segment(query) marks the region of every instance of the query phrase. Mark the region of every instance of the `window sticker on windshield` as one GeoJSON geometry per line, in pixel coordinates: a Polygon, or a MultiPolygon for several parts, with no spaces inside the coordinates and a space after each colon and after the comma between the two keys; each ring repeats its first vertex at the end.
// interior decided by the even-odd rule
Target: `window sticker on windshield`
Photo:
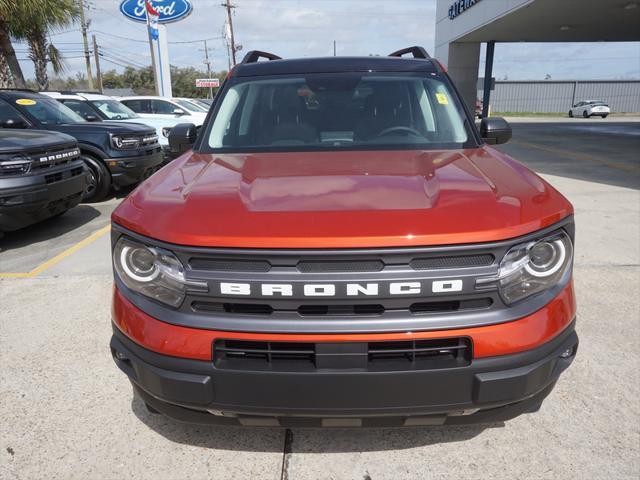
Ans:
{"type": "Polygon", "coordinates": [[[20,105],[35,105],[37,102],[35,100],[29,99],[17,99],[15,102],[20,105]]]}
{"type": "Polygon", "coordinates": [[[435,93],[438,103],[444,105],[448,105],[449,102],[447,97],[444,93],[440,93],[438,92],[436,93],[435,93]]]}

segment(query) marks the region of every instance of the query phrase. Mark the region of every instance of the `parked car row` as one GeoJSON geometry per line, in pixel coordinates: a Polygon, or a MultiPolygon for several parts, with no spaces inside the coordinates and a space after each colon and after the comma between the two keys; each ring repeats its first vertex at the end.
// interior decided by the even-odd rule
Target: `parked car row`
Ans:
{"type": "Polygon", "coordinates": [[[120,100],[101,94],[78,92],[36,92],[24,89],[0,89],[0,233],[16,230],[41,220],[59,215],[82,201],[89,202],[101,201],[112,189],[138,184],[178,155],[171,152],[168,139],[170,131],[176,124],[188,122],[200,128],[207,114],[207,108],[193,100],[180,98],[168,99],[157,97],[127,97],[120,100]]]}

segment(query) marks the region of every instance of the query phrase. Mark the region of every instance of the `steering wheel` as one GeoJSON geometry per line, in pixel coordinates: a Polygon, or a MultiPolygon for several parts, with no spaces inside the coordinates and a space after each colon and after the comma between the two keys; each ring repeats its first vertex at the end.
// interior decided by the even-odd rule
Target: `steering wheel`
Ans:
{"type": "Polygon", "coordinates": [[[122,119],[122,116],[118,114],[119,115],[115,115],[114,118],[115,120],[119,120],[122,119]]]}
{"type": "Polygon", "coordinates": [[[395,126],[383,130],[376,135],[378,137],[386,136],[387,135],[397,133],[403,133],[410,134],[421,137],[424,136],[420,132],[410,127],[404,126],[395,126]]]}

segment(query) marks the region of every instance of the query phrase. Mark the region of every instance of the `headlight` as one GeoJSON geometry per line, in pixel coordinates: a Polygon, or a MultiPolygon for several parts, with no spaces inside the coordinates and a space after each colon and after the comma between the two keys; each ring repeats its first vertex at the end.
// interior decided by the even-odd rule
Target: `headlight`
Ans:
{"type": "Polygon", "coordinates": [[[113,260],[115,269],[120,279],[128,288],[152,299],[177,308],[184,299],[187,289],[196,289],[200,291],[206,291],[208,285],[204,282],[186,281],[184,267],[174,254],[166,250],[148,246],[123,236],[117,241],[113,254],[113,260]]]}
{"type": "Polygon", "coordinates": [[[573,249],[570,237],[565,232],[561,232],[534,242],[518,245],[509,250],[501,262],[497,278],[479,280],[481,284],[491,281],[497,281],[500,294],[505,303],[512,304],[525,298],[553,287],[560,282],[567,271],[572,268],[573,254],[573,249]]]}
{"type": "Polygon", "coordinates": [[[140,143],[140,138],[135,136],[125,136],[113,135],[111,141],[112,139],[112,144],[114,148],[119,149],[134,149],[139,147],[140,143]]]}
{"type": "Polygon", "coordinates": [[[171,130],[171,127],[163,127],[162,130],[162,135],[166,138],[168,138],[171,130]]]}
{"type": "Polygon", "coordinates": [[[32,159],[25,155],[20,154],[18,155],[14,155],[0,156],[0,176],[5,176],[20,175],[28,173],[31,169],[32,163],[32,159]]]}

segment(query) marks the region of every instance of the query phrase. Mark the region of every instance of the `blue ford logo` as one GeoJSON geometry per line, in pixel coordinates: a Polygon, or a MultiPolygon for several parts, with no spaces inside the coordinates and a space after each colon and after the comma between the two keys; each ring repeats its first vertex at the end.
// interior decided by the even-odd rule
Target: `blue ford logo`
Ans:
{"type": "MultiPolygon", "coordinates": [[[[175,22],[189,15],[193,9],[190,0],[151,0],[152,7],[158,12],[159,16],[158,23],[164,23],[175,22]]],[[[120,10],[122,14],[132,20],[140,22],[146,22],[145,4],[145,0],[123,0],[120,5],[120,10]]]]}

